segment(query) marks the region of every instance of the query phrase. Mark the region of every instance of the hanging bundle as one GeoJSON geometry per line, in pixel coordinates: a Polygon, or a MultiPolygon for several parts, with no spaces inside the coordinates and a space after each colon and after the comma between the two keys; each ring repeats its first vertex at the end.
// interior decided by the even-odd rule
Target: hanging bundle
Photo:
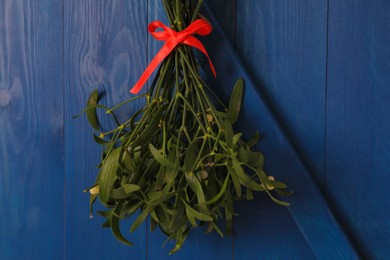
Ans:
{"type": "MultiPolygon", "coordinates": [[[[136,94],[161,62],[149,91],[145,94],[137,96],[110,109],[98,104],[98,92],[94,91],[89,98],[86,112],[89,122],[100,134],[94,136],[95,141],[104,147],[100,170],[94,185],[86,191],[91,192],[90,209],[97,198],[109,210],[98,213],[108,220],[102,226],[111,228],[115,237],[125,244],[132,245],[120,232],[119,223],[122,219],[137,215],[131,226],[130,231],[135,231],[149,216],[152,231],[158,226],[168,239],[174,239],[176,244],[171,253],[180,249],[190,231],[197,226],[205,226],[206,233],[214,231],[223,236],[219,219],[224,219],[226,234],[231,232],[233,215],[235,214],[233,202],[240,199],[253,199],[253,191],[265,192],[275,202],[282,205],[289,205],[275,198],[271,192],[287,195],[286,185],[275,180],[264,172],[262,153],[250,150],[258,142],[258,134],[248,141],[242,141],[242,133],[235,133],[232,126],[238,118],[243,92],[243,80],[239,79],[235,84],[228,106],[224,105],[200,77],[198,69],[199,65],[193,53],[193,47],[208,55],[200,41],[194,35],[208,35],[211,31],[211,24],[198,16],[201,0],[194,7],[189,0],[163,0],[171,27],[167,27],[157,20],[149,25],[149,31],[156,39],[165,41],[165,44],[153,60],[131,92],[136,94]],[[125,122],[119,122],[114,113],[116,109],[137,98],[145,98],[146,104],[136,112],[125,122]],[[105,109],[107,114],[114,118],[117,127],[104,133],[99,126],[97,112],[98,108],[105,109]]],[[[215,73],[213,65],[210,60],[210,68],[215,73]]]]}

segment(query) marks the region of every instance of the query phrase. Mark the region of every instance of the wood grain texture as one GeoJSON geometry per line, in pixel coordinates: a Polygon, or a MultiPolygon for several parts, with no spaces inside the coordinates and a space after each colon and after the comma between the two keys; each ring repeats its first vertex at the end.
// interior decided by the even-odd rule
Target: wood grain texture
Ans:
{"type": "Polygon", "coordinates": [[[325,117],[326,51],[327,21],[327,0],[304,1],[306,0],[286,1],[237,0],[236,50],[272,110],[295,148],[322,191],[324,186],[325,117]]]}
{"type": "MultiPolygon", "coordinates": [[[[354,259],[358,257],[311,178],[325,191],[334,211],[364,259],[385,259],[389,257],[390,224],[388,220],[390,201],[386,193],[390,180],[390,113],[388,107],[390,96],[390,24],[388,20],[390,5],[389,1],[317,0],[310,1],[206,0],[216,14],[215,31],[206,41],[208,50],[220,77],[210,82],[225,100],[236,78],[243,76],[246,83],[243,111],[237,127],[249,134],[261,130],[262,140],[257,148],[265,153],[267,172],[288,183],[294,194],[289,200],[292,204],[287,210],[272,203],[265,196],[257,195],[255,201],[238,203],[234,237],[221,239],[215,234],[204,236],[202,229],[192,233],[181,251],[169,259],[354,259]],[[218,22],[223,25],[227,39],[223,34],[218,22]]],[[[130,235],[128,222],[123,224],[123,234],[136,244],[132,249],[115,240],[110,231],[100,228],[103,221],[98,215],[89,220],[88,204],[89,196],[81,191],[93,183],[98,171],[95,167],[100,159],[100,148],[92,140],[92,130],[85,117],[71,119],[84,108],[89,93],[96,88],[105,93],[102,103],[111,106],[131,96],[128,92],[162,44],[147,35],[147,23],[155,19],[166,21],[160,0],[71,0],[51,1],[1,0],[0,5],[0,201],[0,259],[168,259],[167,254],[173,244],[169,243],[161,250],[165,237],[158,231],[150,233],[146,224],[130,235]]],[[[122,120],[144,103],[138,100],[119,112],[122,120]]],[[[111,124],[109,120],[102,119],[103,124],[111,124]]]]}
{"type": "MultiPolygon", "coordinates": [[[[146,259],[146,227],[141,227],[133,233],[129,235],[130,223],[123,223],[122,234],[135,243],[135,248],[128,247],[116,240],[109,229],[102,229],[101,224],[105,221],[96,214],[93,219],[89,219],[88,207],[89,195],[82,192],[86,188],[92,185],[98,172],[95,166],[99,163],[100,148],[92,139],[92,129],[88,124],[85,116],[73,121],[72,116],[78,114],[84,107],[91,91],[97,88],[104,94],[102,102],[108,106],[113,106],[130,97],[129,90],[146,65],[146,6],[147,2],[134,0],[130,1],[111,1],[97,0],[83,1],[73,0],[64,2],[64,48],[66,111],[65,115],[66,163],[66,217],[65,226],[67,231],[65,245],[66,259],[110,259],[130,257],[134,259],[146,259]]],[[[124,120],[132,112],[143,103],[135,102],[119,113],[120,120],[124,120]]],[[[102,118],[102,124],[107,126],[111,122],[102,118]]]]}
{"type": "Polygon", "coordinates": [[[232,45],[235,46],[236,42],[236,18],[237,12],[236,4],[237,0],[206,0],[206,2],[212,12],[217,18],[219,23],[223,29],[227,37],[232,45]]]}
{"type": "Polygon", "coordinates": [[[62,78],[62,40],[61,11],[61,3],[57,1],[20,1],[2,0],[0,4],[0,201],[0,259],[61,259],[63,255],[63,237],[64,233],[63,218],[63,194],[64,164],[62,78]]]}
{"type": "MultiPolygon", "coordinates": [[[[277,206],[264,196],[258,195],[255,201],[245,202],[236,202],[238,216],[235,219],[235,223],[234,228],[235,232],[234,239],[234,256],[238,259],[280,259],[305,257],[308,258],[313,258],[314,256],[304,237],[301,234],[295,223],[284,207],[277,206]],[[275,244],[278,244],[279,250],[275,250],[275,244]]],[[[235,16],[236,1],[228,1],[222,5],[221,1],[209,1],[208,5],[216,18],[219,25],[223,28],[223,32],[233,46],[236,46],[235,29],[236,25],[235,16]]],[[[232,86],[233,82],[226,82],[221,79],[217,83],[229,84],[228,88],[232,86]]],[[[218,78],[225,78],[225,74],[219,74],[218,78]]],[[[219,88],[223,85],[216,85],[215,88],[219,88]]],[[[236,15],[245,15],[243,12],[236,15]]],[[[243,40],[238,38],[237,43],[243,40]]],[[[241,128],[245,133],[247,129],[241,128]]],[[[230,70],[236,70],[233,66],[230,70]]],[[[220,60],[217,56],[215,59],[220,60]]]]}
{"type": "MultiPolygon", "coordinates": [[[[335,220],[325,200],[306,169],[272,113],[265,103],[264,99],[243,67],[232,47],[220,32],[221,30],[213,18],[212,21],[216,29],[206,42],[206,48],[212,55],[217,71],[225,77],[214,78],[210,75],[210,82],[216,86],[224,86],[215,88],[216,92],[226,101],[236,78],[243,77],[246,84],[245,93],[240,118],[237,125],[249,135],[259,129],[262,139],[257,148],[264,153],[266,161],[265,167],[268,172],[289,184],[290,188],[294,191],[294,195],[288,200],[292,203],[288,210],[300,232],[294,232],[294,226],[277,221],[284,219],[286,215],[276,209],[280,209],[276,204],[271,208],[265,208],[272,212],[262,220],[262,215],[253,214],[253,216],[246,214],[248,218],[252,217],[253,221],[247,225],[247,231],[242,233],[244,237],[234,239],[235,246],[234,251],[235,257],[240,258],[244,256],[249,259],[255,254],[259,257],[263,257],[261,250],[270,251],[266,246],[262,247],[262,244],[274,246],[269,254],[269,257],[276,256],[303,259],[312,259],[313,255],[318,259],[357,259],[358,257],[340,227],[335,220]],[[299,244],[301,234],[304,237],[310,250],[299,244]],[[261,229],[257,229],[256,224],[265,226],[267,231],[273,231],[263,234],[261,229]],[[246,244],[256,241],[248,248],[246,244]],[[251,235],[248,230],[255,230],[251,235]],[[283,239],[290,240],[284,244],[283,239]],[[275,240],[270,242],[271,237],[275,240]],[[289,229],[284,233],[285,228],[289,229]]],[[[262,211],[265,204],[259,204],[258,213],[262,211]]],[[[201,58],[203,65],[207,66],[207,60],[201,58]]],[[[248,212],[258,212],[247,207],[248,212]]],[[[244,227],[247,222],[241,222],[244,227]]],[[[263,201],[257,200],[258,204],[263,201]]]]}
{"type": "Polygon", "coordinates": [[[390,200],[388,194],[388,189],[390,182],[390,112],[389,108],[390,92],[390,25],[388,17],[390,13],[390,2],[385,0],[381,1],[338,1],[330,0],[329,29],[329,52],[327,110],[327,171],[326,176],[327,192],[338,215],[365,259],[388,259],[390,255],[389,243],[390,239],[390,200]]]}

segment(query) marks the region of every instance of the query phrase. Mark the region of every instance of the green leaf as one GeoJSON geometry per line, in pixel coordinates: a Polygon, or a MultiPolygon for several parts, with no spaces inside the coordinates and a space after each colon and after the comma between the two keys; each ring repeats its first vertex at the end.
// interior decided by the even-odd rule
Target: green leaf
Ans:
{"type": "Polygon", "coordinates": [[[212,231],[212,230],[216,230],[217,233],[223,238],[224,238],[223,232],[221,230],[214,222],[209,222],[209,226],[208,233],[212,231]]]}
{"type": "Polygon", "coordinates": [[[230,171],[227,176],[226,176],[223,184],[221,188],[216,196],[210,200],[206,202],[207,205],[211,204],[217,201],[219,200],[217,199],[220,199],[225,192],[228,184],[229,183],[230,173],[230,171]]]}
{"type": "Polygon", "coordinates": [[[112,214],[113,214],[113,209],[109,209],[111,210],[101,211],[96,212],[101,216],[109,219],[110,219],[112,214]]]}
{"type": "Polygon", "coordinates": [[[247,175],[246,175],[239,162],[235,156],[232,156],[232,161],[233,165],[234,173],[236,173],[238,177],[241,184],[250,189],[258,191],[264,191],[264,189],[261,185],[257,183],[247,175]]]}
{"type": "Polygon", "coordinates": [[[137,172],[136,167],[134,164],[133,159],[131,157],[130,153],[126,150],[125,150],[122,157],[122,162],[124,167],[128,170],[133,173],[135,173],[137,172]]]}
{"type": "Polygon", "coordinates": [[[233,144],[236,145],[240,139],[243,134],[242,132],[235,134],[233,138],[233,144]]]}
{"type": "Polygon", "coordinates": [[[96,110],[96,104],[97,106],[99,99],[98,101],[99,95],[98,90],[94,90],[89,97],[87,104],[86,115],[87,113],[87,118],[89,122],[93,128],[99,131],[99,122],[96,110]]]}
{"type": "Polygon", "coordinates": [[[140,214],[133,223],[130,229],[130,232],[134,232],[134,230],[135,230],[144,222],[147,217],[149,213],[149,207],[146,207],[140,214]]]}
{"type": "Polygon", "coordinates": [[[107,141],[102,138],[97,136],[94,134],[93,133],[93,137],[96,143],[103,145],[107,145],[113,143],[108,141],[107,141]]]}
{"type": "Polygon", "coordinates": [[[264,158],[261,152],[256,152],[240,148],[238,151],[238,156],[240,161],[244,162],[251,165],[255,168],[262,168],[262,167],[264,163],[264,158]]]}
{"type": "Polygon", "coordinates": [[[172,170],[168,170],[165,172],[164,181],[166,184],[164,188],[164,190],[165,190],[169,191],[174,184],[175,186],[175,181],[176,177],[178,174],[180,169],[179,169],[180,167],[178,162],[176,162],[175,168],[172,170]]]}
{"type": "Polygon", "coordinates": [[[234,134],[232,126],[229,120],[224,120],[224,128],[225,136],[226,140],[227,148],[233,148],[233,142],[234,134]]]}
{"type": "Polygon", "coordinates": [[[162,166],[161,166],[158,171],[156,175],[156,178],[154,182],[153,189],[158,190],[164,189],[163,188],[163,186],[165,182],[164,180],[167,172],[168,171],[172,170],[166,167],[162,166]]]}
{"type": "Polygon", "coordinates": [[[123,184],[121,185],[127,194],[134,192],[140,189],[141,188],[137,185],[133,184],[123,184]]]}
{"type": "Polygon", "coordinates": [[[152,232],[156,229],[158,222],[157,222],[152,218],[150,222],[150,231],[152,231],[152,232]]]}
{"type": "Polygon", "coordinates": [[[150,214],[152,218],[156,223],[160,223],[160,221],[158,217],[157,216],[156,212],[153,210],[150,214]]]}
{"type": "Polygon", "coordinates": [[[103,163],[102,167],[100,171],[99,194],[99,198],[102,203],[105,204],[109,201],[114,182],[117,178],[116,173],[119,167],[118,159],[119,159],[121,153],[121,149],[120,147],[115,149],[110,153],[108,154],[103,163]]]}
{"type": "Polygon", "coordinates": [[[191,229],[186,229],[186,225],[184,225],[180,227],[176,233],[175,240],[176,240],[176,244],[174,248],[169,252],[169,255],[171,255],[174,253],[175,253],[180,250],[186,238],[187,237],[190,230],[191,229]]]}
{"type": "Polygon", "coordinates": [[[184,199],[182,199],[183,203],[185,204],[187,216],[190,215],[199,220],[204,221],[213,221],[213,218],[205,214],[199,212],[194,209],[189,205],[186,203],[184,199]]]}
{"type": "Polygon", "coordinates": [[[236,82],[231,95],[230,98],[228,109],[229,119],[230,123],[233,124],[237,121],[239,114],[242,100],[244,83],[242,78],[240,78],[236,82]]]}
{"type": "Polygon", "coordinates": [[[240,198],[242,194],[242,191],[240,182],[237,175],[235,173],[234,175],[234,170],[232,167],[230,170],[229,168],[229,173],[231,172],[230,176],[231,176],[233,182],[234,188],[238,197],[240,198]]]}
{"type": "Polygon", "coordinates": [[[198,227],[198,222],[197,224],[195,217],[190,210],[186,207],[186,214],[188,219],[192,226],[196,227],[197,225],[198,227]]]}
{"type": "Polygon", "coordinates": [[[111,228],[111,219],[107,219],[102,225],[102,228],[111,228]]]}
{"type": "Polygon", "coordinates": [[[276,197],[270,196],[273,201],[278,204],[282,206],[290,206],[290,203],[286,202],[280,200],[275,198],[276,197]]]}
{"type": "Polygon", "coordinates": [[[120,187],[121,188],[116,189],[112,189],[111,192],[110,197],[113,199],[118,200],[122,200],[127,198],[131,196],[131,194],[127,194],[124,190],[124,189],[120,187]]]}
{"type": "Polygon", "coordinates": [[[175,167],[174,163],[169,160],[162,155],[159,150],[157,150],[150,142],[149,146],[150,152],[151,150],[152,155],[156,161],[160,163],[161,165],[172,169],[175,167]]]}
{"type": "Polygon", "coordinates": [[[206,202],[205,197],[201,183],[195,175],[191,172],[187,173],[186,171],[185,175],[187,182],[193,192],[196,194],[198,205],[199,208],[202,213],[208,213],[208,210],[206,206],[206,202]]]}
{"type": "Polygon", "coordinates": [[[278,188],[283,189],[287,188],[286,184],[283,183],[278,181],[273,180],[269,180],[269,178],[266,183],[267,186],[270,186],[274,188],[278,188]]]}
{"type": "Polygon", "coordinates": [[[140,190],[140,188],[138,185],[132,184],[121,184],[121,187],[116,189],[112,189],[111,192],[111,197],[114,199],[120,199],[120,200],[129,198],[130,197],[134,194],[131,194],[136,191],[140,190]]]}
{"type": "Polygon", "coordinates": [[[137,209],[141,207],[141,206],[144,202],[143,201],[135,200],[130,203],[124,203],[122,211],[128,216],[133,215],[137,210],[137,209]]]}
{"type": "Polygon", "coordinates": [[[283,189],[275,188],[275,190],[278,194],[282,196],[287,196],[285,197],[290,196],[291,196],[293,192],[291,191],[287,191],[283,189]]]}
{"type": "Polygon", "coordinates": [[[111,216],[110,224],[112,232],[116,239],[117,239],[121,242],[129,246],[133,246],[133,244],[129,241],[121,234],[119,225],[119,221],[120,221],[119,217],[122,207],[122,203],[119,203],[116,208],[114,212],[111,216]]]}
{"type": "MultiPolygon", "coordinates": [[[[168,212],[173,213],[169,215],[165,215],[167,216],[167,226],[170,231],[168,232],[171,234],[176,233],[180,228],[183,223],[183,220],[185,217],[186,216],[184,203],[180,200],[176,200],[174,209],[176,210],[168,212]]],[[[178,199],[178,198],[179,197],[175,198],[178,199]]],[[[167,213],[168,211],[168,210],[166,211],[167,213]]]]}
{"type": "Polygon", "coordinates": [[[198,145],[197,144],[198,140],[194,140],[188,147],[186,150],[183,167],[185,172],[192,172],[193,170],[194,165],[196,165],[196,159],[198,154],[197,153],[197,149],[198,145]]]}
{"type": "Polygon", "coordinates": [[[251,138],[251,139],[246,142],[246,144],[248,147],[252,147],[257,144],[260,138],[260,135],[258,131],[256,131],[256,132],[251,138]]]}
{"type": "Polygon", "coordinates": [[[224,112],[216,111],[215,110],[215,114],[219,117],[224,119],[228,119],[229,118],[229,114],[224,112]]]}
{"type": "Polygon", "coordinates": [[[158,200],[163,194],[163,192],[161,191],[152,191],[148,193],[147,196],[149,200],[149,202],[153,202],[158,200]]]}

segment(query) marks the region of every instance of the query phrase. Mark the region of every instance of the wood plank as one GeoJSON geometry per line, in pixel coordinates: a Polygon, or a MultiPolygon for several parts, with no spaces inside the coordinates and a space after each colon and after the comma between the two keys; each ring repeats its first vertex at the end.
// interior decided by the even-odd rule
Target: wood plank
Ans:
{"type": "Polygon", "coordinates": [[[47,0],[37,1],[22,1],[2,0],[0,4],[0,196],[1,200],[0,221],[0,259],[63,259],[63,212],[64,147],[63,136],[62,73],[62,25],[61,20],[62,6],[60,2],[47,0]]]}
{"type": "Polygon", "coordinates": [[[223,28],[224,32],[232,45],[235,46],[236,42],[236,4],[237,0],[206,0],[206,2],[221,26],[223,28]]]}
{"type": "MultiPolygon", "coordinates": [[[[210,75],[210,84],[216,86],[225,86],[221,88],[216,88],[217,93],[226,101],[236,78],[243,77],[246,85],[241,117],[237,125],[248,134],[254,133],[258,128],[263,139],[257,148],[264,153],[266,160],[266,168],[268,172],[289,184],[290,188],[294,191],[294,195],[287,200],[292,203],[288,210],[308,244],[315,257],[319,259],[358,259],[355,251],[334,218],[325,200],[317,187],[291,144],[288,140],[265,101],[247,72],[243,69],[243,65],[226,38],[221,32],[222,31],[214,19],[211,19],[215,29],[214,33],[207,39],[206,48],[211,55],[220,76],[215,79],[210,75]]],[[[272,221],[270,218],[262,219],[262,215],[256,215],[258,223],[272,221]]],[[[243,238],[242,243],[257,239],[255,234],[249,238],[243,238]]],[[[275,234],[275,241],[271,244],[277,246],[279,237],[275,234]]],[[[235,257],[240,258],[243,251],[235,252],[235,257]]],[[[200,57],[206,67],[207,60],[200,57]]],[[[281,216],[282,212],[272,216],[281,216]]],[[[262,249],[259,243],[257,251],[262,249]]],[[[278,248],[278,250],[290,250],[283,248],[278,248]]],[[[281,232],[276,228],[274,231],[281,232]]]]}
{"type": "MultiPolygon", "coordinates": [[[[263,196],[256,196],[256,200],[249,202],[241,202],[237,203],[237,208],[238,216],[235,222],[235,237],[234,248],[235,254],[238,258],[259,259],[257,258],[275,259],[298,258],[313,258],[314,256],[304,237],[302,235],[290,215],[286,213],[286,209],[281,207],[277,207],[267,198],[263,196]],[[276,245],[280,250],[275,250],[276,245]],[[258,216],[261,216],[261,222],[258,216]]],[[[240,28],[236,28],[236,16],[240,17],[247,15],[242,12],[242,7],[237,9],[238,13],[236,13],[235,4],[243,5],[243,2],[228,1],[222,5],[221,1],[212,1],[208,3],[210,8],[223,29],[225,34],[233,45],[236,45],[235,39],[236,29],[242,30],[243,23],[240,28]],[[235,10],[232,13],[231,9],[235,10]]],[[[236,39],[240,43],[244,39],[236,39]]],[[[257,8],[252,12],[257,13],[257,8]]],[[[249,41],[251,36],[247,36],[249,41]]]]}
{"type": "MultiPolygon", "coordinates": [[[[149,232],[148,239],[148,259],[167,259],[171,260],[176,259],[196,259],[201,258],[206,260],[221,259],[232,259],[233,245],[233,238],[231,237],[222,238],[215,232],[206,236],[204,233],[204,229],[201,227],[191,231],[191,233],[186,240],[181,250],[173,255],[168,256],[169,251],[175,246],[174,241],[168,242],[166,244],[162,249],[161,246],[167,238],[161,231],[157,229],[153,232],[149,232]]],[[[162,2],[159,0],[149,0],[148,14],[150,22],[157,19],[162,21],[166,24],[168,24],[165,12],[162,7],[162,2]]],[[[162,44],[162,43],[149,36],[148,51],[148,57],[150,61],[158,51],[162,44]]],[[[146,26],[145,28],[145,34],[147,33],[146,26]]]]}
{"type": "Polygon", "coordinates": [[[327,193],[342,223],[351,235],[353,241],[364,259],[387,259],[390,255],[390,227],[388,219],[390,214],[390,200],[387,193],[390,182],[390,112],[389,108],[390,92],[390,49],[390,25],[389,21],[390,7],[390,2],[385,0],[379,1],[348,1],[330,1],[329,30],[329,43],[327,131],[327,170],[326,175],[327,193]]]}
{"type": "Polygon", "coordinates": [[[324,184],[325,122],[326,64],[327,0],[321,0],[307,1],[303,0],[289,1],[273,1],[237,0],[237,35],[236,50],[261,92],[306,166],[323,192],[324,184]]]}
{"type": "MultiPolygon", "coordinates": [[[[73,121],[72,117],[82,110],[91,91],[97,88],[106,94],[101,102],[111,107],[130,97],[129,88],[146,66],[146,36],[144,30],[146,26],[146,10],[147,2],[134,0],[128,1],[123,0],[117,1],[82,1],[74,0],[64,2],[65,84],[65,103],[66,109],[65,118],[66,126],[65,130],[66,146],[66,242],[66,259],[110,259],[130,257],[136,259],[146,259],[146,228],[142,227],[133,233],[129,235],[130,224],[124,222],[122,232],[129,240],[134,242],[135,247],[131,248],[116,240],[109,229],[101,229],[103,219],[97,215],[93,219],[89,219],[88,206],[89,196],[81,191],[92,184],[99,170],[94,167],[99,163],[100,148],[92,139],[92,129],[88,124],[85,116],[73,121]]],[[[120,120],[124,119],[143,103],[135,102],[120,113],[120,120]]],[[[102,119],[103,125],[107,125],[110,121],[102,119]]]]}
{"type": "Polygon", "coordinates": [[[289,214],[287,209],[274,203],[266,196],[262,194],[256,194],[254,201],[242,201],[236,202],[236,210],[238,215],[235,219],[234,224],[235,235],[234,236],[234,255],[235,259],[314,259],[316,258],[311,249],[294,220],[289,214]]]}

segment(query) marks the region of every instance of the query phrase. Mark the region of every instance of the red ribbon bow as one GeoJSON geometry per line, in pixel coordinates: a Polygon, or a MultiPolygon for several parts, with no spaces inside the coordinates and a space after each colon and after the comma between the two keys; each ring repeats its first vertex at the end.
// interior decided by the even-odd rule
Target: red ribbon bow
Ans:
{"type": "Polygon", "coordinates": [[[164,25],[162,22],[158,21],[151,22],[148,27],[149,32],[156,40],[166,41],[166,42],[153,59],[144,72],[138,81],[130,91],[132,94],[137,94],[141,89],[153,72],[157,67],[172,51],[177,45],[181,43],[194,47],[198,49],[206,55],[209,61],[209,65],[215,77],[216,75],[215,69],[207,52],[202,43],[196,38],[191,35],[196,34],[203,36],[210,34],[212,30],[212,26],[208,22],[203,19],[198,19],[193,22],[185,29],[179,32],[176,31],[164,25]],[[159,28],[162,28],[162,31],[155,31],[159,28]]]}

